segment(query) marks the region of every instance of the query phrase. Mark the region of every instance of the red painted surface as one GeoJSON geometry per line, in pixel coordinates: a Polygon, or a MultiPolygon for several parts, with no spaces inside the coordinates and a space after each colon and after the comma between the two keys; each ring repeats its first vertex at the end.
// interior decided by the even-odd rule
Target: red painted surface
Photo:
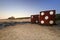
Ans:
{"type": "Polygon", "coordinates": [[[38,16],[40,15],[31,15],[31,23],[38,23],[39,21],[38,16]]]}
{"type": "Polygon", "coordinates": [[[55,24],[55,12],[56,14],[55,10],[49,10],[47,11],[41,11],[40,13],[39,20],[39,24],[41,24],[41,20],[45,21],[44,22],[43,24],[50,25],[49,21],[52,20],[53,20],[54,23],[52,24],[55,24]],[[50,15],[50,11],[53,11],[53,15],[50,15]],[[45,16],[48,16],[48,19],[46,21],[45,16]],[[42,12],[45,14],[43,15],[41,15],[42,12]]]}

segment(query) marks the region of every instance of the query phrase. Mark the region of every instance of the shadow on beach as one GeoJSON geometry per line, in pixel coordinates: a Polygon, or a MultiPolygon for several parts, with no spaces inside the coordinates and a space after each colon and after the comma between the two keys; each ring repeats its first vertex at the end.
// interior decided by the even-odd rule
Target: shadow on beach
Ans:
{"type": "Polygon", "coordinates": [[[31,23],[29,22],[2,22],[4,23],[0,23],[0,29],[5,28],[3,27],[14,26],[18,24],[22,24],[31,23]]]}
{"type": "MultiPolygon", "coordinates": [[[[23,26],[23,24],[32,23],[27,21],[26,22],[22,21],[24,22],[16,22],[10,21],[12,22],[4,22],[0,23],[0,29],[5,28],[3,27],[14,26],[18,24],[22,24],[23,26]]],[[[56,25],[51,26],[53,27],[60,27],[60,21],[56,21],[56,25]]],[[[46,25],[40,25],[43,26],[48,26],[46,25]]]]}

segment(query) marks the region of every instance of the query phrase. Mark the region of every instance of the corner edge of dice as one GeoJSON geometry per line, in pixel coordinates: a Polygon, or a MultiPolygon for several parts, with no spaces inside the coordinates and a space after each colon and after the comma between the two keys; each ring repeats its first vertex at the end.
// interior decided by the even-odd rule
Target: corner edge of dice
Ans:
{"type": "Polygon", "coordinates": [[[39,15],[31,15],[31,23],[35,23],[47,25],[52,25],[57,24],[55,22],[55,18],[56,10],[49,10],[45,11],[41,11],[39,15]]]}

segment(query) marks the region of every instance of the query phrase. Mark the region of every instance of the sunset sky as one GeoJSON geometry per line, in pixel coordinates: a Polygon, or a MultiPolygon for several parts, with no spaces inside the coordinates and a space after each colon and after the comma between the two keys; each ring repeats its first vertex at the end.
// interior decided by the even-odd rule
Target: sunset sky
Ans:
{"type": "Polygon", "coordinates": [[[0,19],[9,18],[7,17],[13,16],[17,18],[18,17],[28,17],[33,14],[39,14],[40,11],[47,10],[56,10],[56,13],[60,13],[60,0],[0,0],[0,19]]]}

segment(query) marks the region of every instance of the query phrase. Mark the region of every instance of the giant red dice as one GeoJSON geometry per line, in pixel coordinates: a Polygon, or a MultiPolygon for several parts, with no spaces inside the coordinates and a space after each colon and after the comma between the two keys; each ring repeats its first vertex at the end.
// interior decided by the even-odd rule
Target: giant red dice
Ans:
{"type": "Polygon", "coordinates": [[[39,20],[39,24],[51,25],[55,24],[55,10],[49,10],[45,11],[41,11],[40,13],[39,20]]]}
{"type": "Polygon", "coordinates": [[[38,16],[40,15],[31,15],[31,23],[38,23],[39,21],[38,16]]]}

